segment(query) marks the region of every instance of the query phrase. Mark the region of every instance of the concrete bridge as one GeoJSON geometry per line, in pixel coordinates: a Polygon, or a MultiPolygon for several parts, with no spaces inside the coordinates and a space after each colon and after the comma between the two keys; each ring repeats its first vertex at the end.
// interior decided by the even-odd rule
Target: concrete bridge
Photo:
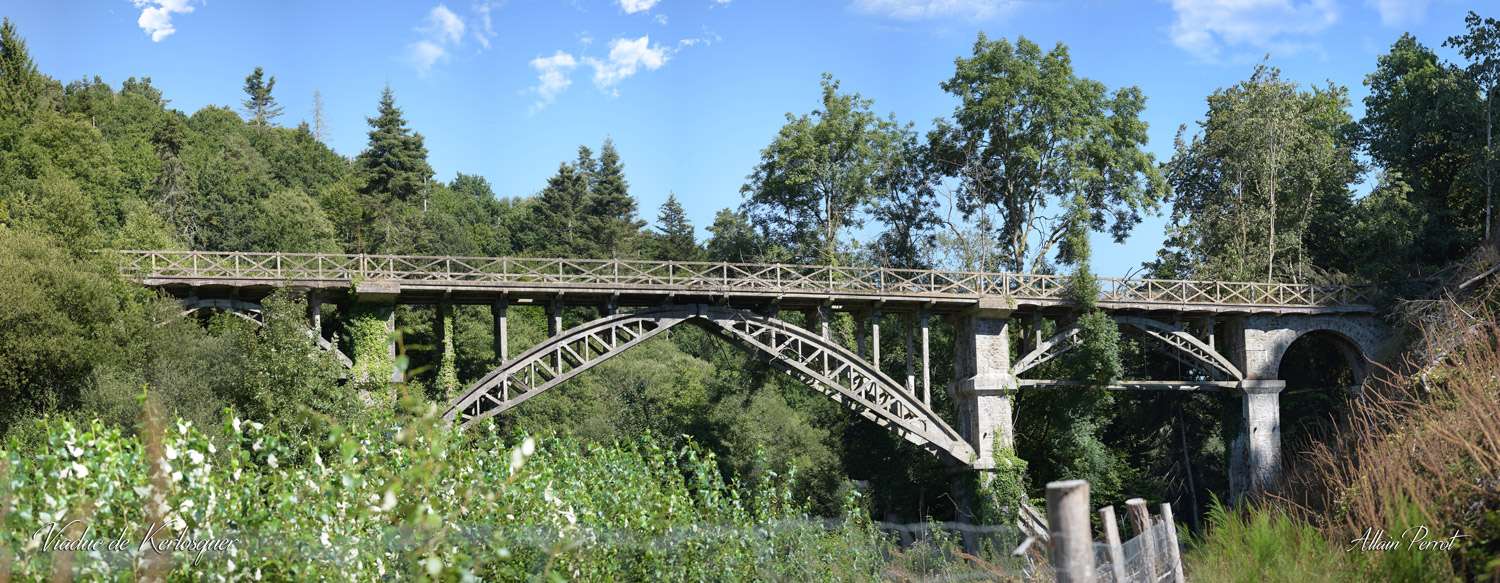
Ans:
{"type": "MultiPolygon", "coordinates": [[[[699,326],[950,463],[980,470],[993,468],[995,449],[1013,446],[1012,396],[1019,390],[1065,389],[1080,383],[1063,379],[1037,379],[1028,374],[1082,342],[1066,276],[853,267],[651,261],[138,251],[121,251],[121,270],[137,281],[180,298],[187,308],[215,307],[255,312],[259,301],[280,285],[306,291],[315,331],[323,302],[344,300],[381,305],[434,304],[446,321],[452,304],[486,305],[493,309],[497,354],[508,354],[507,313],[510,306],[542,306],[548,316],[550,338],[502,364],[460,393],[448,406],[446,417],[465,426],[499,414],[679,323],[699,326]],[[945,318],[956,330],[955,380],[946,389],[957,407],[958,428],[951,427],[931,408],[930,319],[945,318]],[[880,369],[881,334],[892,326],[904,337],[905,379],[895,378],[880,369]],[[853,315],[857,343],[851,350],[830,336],[830,323],[836,311],[853,315]],[[562,330],[563,308],[596,307],[598,319],[562,330]],[[804,314],[802,327],[778,317],[789,310],[804,314]]],[[[1374,314],[1372,286],[1099,278],[1098,306],[1148,347],[1187,365],[1186,378],[1124,381],[1108,390],[1220,391],[1242,401],[1241,435],[1231,456],[1236,492],[1262,489],[1280,468],[1279,364],[1289,345],[1304,334],[1319,334],[1338,347],[1361,384],[1388,332],[1374,314]]]]}

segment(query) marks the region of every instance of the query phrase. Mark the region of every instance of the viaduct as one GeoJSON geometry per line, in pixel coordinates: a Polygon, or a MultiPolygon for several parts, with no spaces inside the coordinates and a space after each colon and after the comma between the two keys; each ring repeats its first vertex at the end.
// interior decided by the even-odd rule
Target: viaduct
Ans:
{"type": "MultiPolygon", "coordinates": [[[[1032,378],[1030,371],[1081,344],[1066,276],[853,267],[651,261],[143,251],[120,251],[125,275],[178,298],[188,311],[212,307],[254,315],[273,288],[289,285],[307,294],[314,338],[326,349],[336,350],[320,333],[321,303],[341,300],[380,305],[433,304],[446,322],[454,304],[485,305],[493,310],[497,354],[508,355],[507,311],[510,306],[541,306],[548,314],[549,338],[502,363],[449,402],[445,415],[453,422],[470,425],[503,412],[679,323],[694,325],[763,360],[851,410],[954,465],[979,470],[994,468],[995,450],[1013,445],[1012,397],[1020,390],[1066,390],[1075,381],[1032,378]],[[957,408],[958,427],[951,427],[932,408],[929,329],[933,318],[945,319],[955,328],[955,381],[945,388],[957,408]],[[892,377],[879,367],[882,333],[904,337],[905,378],[892,377]],[[833,340],[829,324],[835,311],[853,315],[858,346],[851,349],[833,340]],[[562,309],[581,306],[597,308],[597,319],[563,330],[562,309]],[[789,311],[802,312],[804,325],[794,325],[778,316],[789,311]]],[[[1388,334],[1372,307],[1373,286],[1099,278],[1098,306],[1146,346],[1185,364],[1188,378],[1122,381],[1108,390],[1223,392],[1242,401],[1241,436],[1233,445],[1231,484],[1235,494],[1263,489],[1280,471],[1279,394],[1287,384],[1278,378],[1280,361],[1293,341],[1312,332],[1334,342],[1361,384],[1388,334]]]]}

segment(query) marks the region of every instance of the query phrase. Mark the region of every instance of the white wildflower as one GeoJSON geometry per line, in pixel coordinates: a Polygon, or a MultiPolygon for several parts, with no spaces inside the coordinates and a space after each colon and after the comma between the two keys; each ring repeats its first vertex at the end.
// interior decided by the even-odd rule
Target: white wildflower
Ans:
{"type": "Polygon", "coordinates": [[[392,490],[388,488],[385,492],[381,507],[381,511],[391,511],[396,505],[396,499],[392,490]]]}
{"type": "Polygon", "coordinates": [[[195,464],[201,464],[204,462],[205,456],[200,452],[196,450],[189,450],[187,454],[190,460],[195,464]]]}
{"type": "Polygon", "coordinates": [[[71,467],[72,471],[79,479],[86,478],[89,472],[87,468],[81,464],[74,462],[71,467]]]}
{"type": "Polygon", "coordinates": [[[528,436],[521,445],[521,451],[522,455],[529,457],[533,455],[535,451],[535,440],[528,436]]]}
{"type": "Polygon", "coordinates": [[[278,468],[279,466],[276,456],[272,454],[267,457],[267,462],[270,467],[274,469],[278,468]]]}
{"type": "Polygon", "coordinates": [[[232,424],[234,429],[236,433],[242,432],[241,425],[241,420],[237,417],[233,417],[232,424]]]}
{"type": "Polygon", "coordinates": [[[166,444],[166,458],[169,460],[175,460],[178,456],[178,451],[170,444],[166,444]]]}

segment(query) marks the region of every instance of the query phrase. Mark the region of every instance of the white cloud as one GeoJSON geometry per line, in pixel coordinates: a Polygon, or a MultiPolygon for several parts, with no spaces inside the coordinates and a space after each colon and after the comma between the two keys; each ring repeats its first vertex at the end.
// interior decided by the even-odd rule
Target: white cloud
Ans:
{"type": "Polygon", "coordinates": [[[175,27],[172,22],[172,13],[191,13],[194,9],[190,0],[132,0],[134,6],[143,10],[137,23],[146,32],[150,34],[153,42],[158,42],[176,32],[175,27]]]}
{"type": "Polygon", "coordinates": [[[531,108],[531,113],[535,113],[547,105],[555,101],[556,96],[569,87],[572,83],[570,76],[571,71],[579,65],[579,61],[571,55],[560,50],[551,57],[539,57],[529,62],[538,72],[539,85],[529,88],[541,97],[531,108]]]}
{"type": "Polygon", "coordinates": [[[408,60],[424,76],[431,70],[434,65],[440,62],[446,63],[450,57],[448,51],[440,45],[428,40],[423,40],[408,46],[408,60]]]}
{"type": "Polygon", "coordinates": [[[419,29],[430,37],[433,37],[444,43],[457,43],[461,41],[465,28],[465,24],[463,20],[444,5],[440,4],[432,9],[427,18],[428,25],[419,29]]]}
{"type": "Polygon", "coordinates": [[[652,21],[659,24],[664,25],[668,25],[668,17],[662,14],[658,14],[653,16],[652,21]]]}
{"type": "Polygon", "coordinates": [[[621,7],[627,14],[634,14],[634,13],[648,10],[660,2],[660,0],[618,0],[621,7]]]}
{"type": "Polygon", "coordinates": [[[865,14],[885,17],[900,20],[918,20],[953,17],[976,20],[989,20],[1020,3],[1016,0],[855,0],[848,6],[852,10],[865,14]]]}
{"type": "Polygon", "coordinates": [[[1401,26],[1418,23],[1425,20],[1426,9],[1431,0],[1366,0],[1366,5],[1371,6],[1379,13],[1383,26],[1401,26]]]}
{"type": "Polygon", "coordinates": [[[1284,55],[1310,50],[1321,50],[1317,42],[1304,42],[1295,38],[1313,36],[1334,24],[1339,17],[1334,0],[1172,0],[1172,6],[1178,17],[1169,31],[1173,44],[1198,59],[1211,62],[1220,60],[1225,48],[1251,47],[1255,49],[1236,58],[1256,58],[1267,52],[1284,55]]]}
{"type": "MultiPolygon", "coordinates": [[[[460,46],[469,28],[463,17],[459,16],[442,3],[430,10],[420,25],[414,29],[422,35],[422,39],[407,46],[406,60],[414,66],[420,75],[426,76],[436,64],[449,62],[450,58],[450,47],[460,46]]],[[[491,25],[490,14],[491,4],[487,3],[474,4],[474,10],[480,17],[483,29],[475,32],[481,44],[486,50],[489,46],[489,38],[494,36],[491,25]]]]}
{"type": "Polygon", "coordinates": [[[530,109],[532,115],[554,101],[556,97],[572,85],[571,74],[574,69],[585,65],[592,68],[594,85],[602,92],[612,97],[618,96],[617,84],[643,70],[655,70],[664,66],[678,50],[691,46],[710,43],[707,39],[684,39],[674,47],[652,44],[648,35],[636,39],[618,38],[608,42],[609,52],[606,58],[583,56],[577,57],[560,50],[550,57],[538,57],[529,63],[538,73],[538,84],[525,90],[536,93],[540,98],[530,109]]]}
{"type": "Polygon", "coordinates": [[[485,50],[490,49],[490,40],[496,35],[492,26],[491,9],[498,7],[498,3],[492,2],[478,2],[473,5],[473,11],[479,17],[481,26],[475,30],[475,36],[485,50]]]}
{"type": "Polygon", "coordinates": [[[670,59],[671,51],[659,44],[651,47],[648,36],[643,36],[637,39],[614,39],[609,42],[610,52],[607,60],[603,60],[588,58],[587,62],[594,68],[594,83],[602,90],[609,89],[622,80],[633,75],[642,67],[648,70],[657,70],[670,59]]]}

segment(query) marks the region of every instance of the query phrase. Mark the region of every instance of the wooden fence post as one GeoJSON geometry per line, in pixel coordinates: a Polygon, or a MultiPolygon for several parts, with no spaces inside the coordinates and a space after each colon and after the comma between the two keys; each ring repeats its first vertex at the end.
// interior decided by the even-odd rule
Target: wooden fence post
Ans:
{"type": "Polygon", "coordinates": [[[1166,556],[1169,563],[1168,568],[1172,571],[1174,583],[1184,583],[1184,576],[1174,519],[1170,503],[1161,503],[1160,508],[1160,514],[1166,530],[1166,542],[1168,546],[1166,556]]]}
{"type": "Polygon", "coordinates": [[[1137,536],[1147,535],[1141,538],[1142,565],[1146,581],[1154,583],[1159,572],[1156,565],[1156,551],[1153,537],[1150,535],[1151,519],[1145,500],[1140,498],[1134,498],[1126,501],[1127,515],[1133,530],[1137,536]]]}
{"type": "Polygon", "coordinates": [[[1126,583],[1125,561],[1122,544],[1119,536],[1117,519],[1112,506],[1105,506],[1098,511],[1104,527],[1112,574],[1114,583],[1126,583]]]}
{"type": "Polygon", "coordinates": [[[1059,583],[1094,583],[1095,579],[1089,507],[1089,483],[1083,479],[1048,483],[1046,488],[1047,518],[1051,531],[1051,556],[1059,583]]]}

